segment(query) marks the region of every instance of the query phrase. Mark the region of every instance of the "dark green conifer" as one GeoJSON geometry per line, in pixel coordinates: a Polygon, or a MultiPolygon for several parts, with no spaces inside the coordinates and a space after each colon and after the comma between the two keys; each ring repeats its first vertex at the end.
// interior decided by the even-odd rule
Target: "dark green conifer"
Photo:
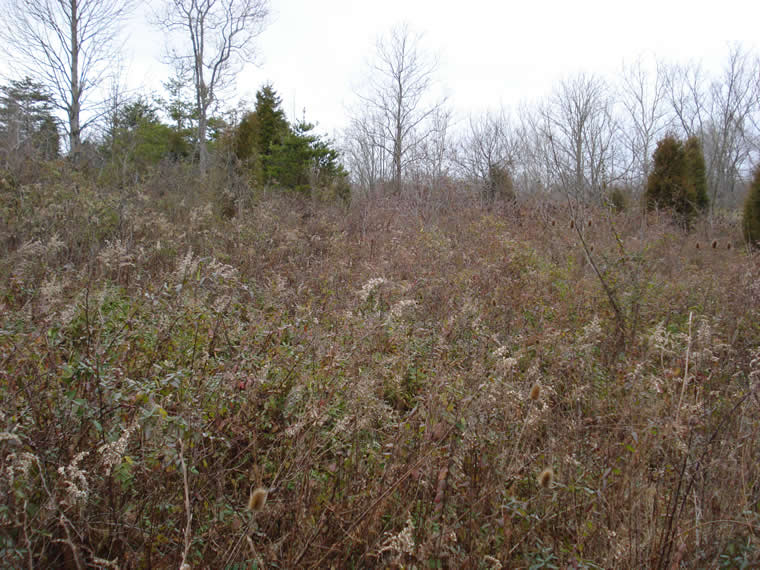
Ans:
{"type": "Polygon", "coordinates": [[[684,147],[687,164],[687,173],[693,185],[695,194],[696,206],[697,210],[701,213],[705,212],[709,205],[709,199],[707,190],[706,167],[701,140],[695,136],[691,136],[685,142],[684,147]]]}
{"type": "Polygon", "coordinates": [[[743,215],[743,230],[745,241],[760,247],[760,164],[754,169],[753,178],[745,201],[743,215]]]}

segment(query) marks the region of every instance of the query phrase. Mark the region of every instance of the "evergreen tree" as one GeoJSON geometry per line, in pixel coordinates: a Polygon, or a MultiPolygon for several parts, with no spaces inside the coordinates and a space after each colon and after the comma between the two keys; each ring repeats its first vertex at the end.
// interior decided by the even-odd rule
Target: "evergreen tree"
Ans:
{"type": "Polygon", "coordinates": [[[271,84],[265,84],[256,94],[256,101],[254,111],[256,118],[256,144],[257,150],[261,156],[267,156],[271,154],[271,147],[282,142],[284,137],[289,131],[289,125],[281,106],[281,99],[277,94],[271,84]]]}
{"type": "Polygon", "coordinates": [[[750,243],[760,246],[760,164],[754,169],[753,178],[745,201],[743,215],[743,231],[745,240],[750,243]]]}
{"type": "Polygon", "coordinates": [[[347,199],[350,193],[346,173],[339,161],[339,154],[330,143],[314,133],[315,126],[304,119],[292,126],[288,122],[281,107],[281,100],[270,83],[257,92],[254,111],[245,114],[236,128],[231,141],[234,153],[258,184],[268,184],[303,192],[318,189],[326,195],[347,199]]]}
{"type": "Polygon", "coordinates": [[[102,149],[109,157],[111,164],[110,174],[115,174],[122,184],[128,182],[128,178],[137,178],[146,173],[150,167],[167,157],[175,158],[174,153],[176,141],[174,138],[175,130],[160,121],[157,107],[142,97],[118,109],[111,118],[111,124],[102,149]]]}
{"type": "Polygon", "coordinates": [[[653,167],[648,179],[645,197],[648,210],[657,208],[671,210],[679,223],[687,229],[690,225],[692,219],[699,209],[700,200],[697,195],[697,177],[695,173],[699,168],[699,162],[697,154],[699,147],[691,143],[691,150],[687,151],[687,146],[671,134],[658,142],[657,147],[653,155],[653,167]]]}
{"type": "Polygon", "coordinates": [[[303,192],[315,188],[325,188],[337,179],[346,178],[346,174],[339,162],[339,153],[326,141],[319,136],[313,133],[314,125],[303,120],[286,134],[281,143],[273,145],[266,167],[266,175],[269,180],[274,181],[281,187],[303,192]]]}
{"type": "Polygon", "coordinates": [[[291,133],[289,124],[281,107],[281,99],[277,94],[271,84],[266,84],[257,92],[254,111],[246,113],[241,120],[235,132],[232,144],[234,153],[251,175],[253,181],[259,184],[267,184],[271,182],[271,170],[276,169],[272,164],[272,153],[274,148],[282,145],[285,140],[291,133]]]}
{"type": "Polygon", "coordinates": [[[695,136],[691,136],[686,141],[684,145],[684,149],[686,156],[688,175],[694,188],[696,205],[697,210],[702,213],[706,211],[709,205],[709,199],[707,190],[706,167],[701,140],[695,136]]]}
{"type": "Polygon", "coordinates": [[[47,159],[55,158],[59,155],[60,145],[58,127],[53,112],[53,96],[40,84],[28,78],[18,81],[11,81],[9,85],[0,87],[0,138],[7,154],[15,153],[27,157],[32,156],[47,159]]]}
{"type": "Polygon", "coordinates": [[[248,171],[253,182],[261,182],[263,179],[261,164],[261,156],[258,149],[258,122],[256,112],[247,112],[243,116],[233,134],[231,143],[233,153],[242,164],[244,168],[248,171]]]}
{"type": "Polygon", "coordinates": [[[169,97],[167,101],[162,101],[162,106],[172,122],[172,133],[170,137],[170,154],[174,159],[185,158],[191,155],[191,149],[196,147],[196,136],[197,110],[192,98],[189,79],[178,70],[174,76],[162,84],[169,97]]]}

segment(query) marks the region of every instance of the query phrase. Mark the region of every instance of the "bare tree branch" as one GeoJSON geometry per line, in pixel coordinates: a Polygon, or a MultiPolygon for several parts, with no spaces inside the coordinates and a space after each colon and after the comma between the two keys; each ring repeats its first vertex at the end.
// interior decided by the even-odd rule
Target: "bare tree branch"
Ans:
{"type": "Polygon", "coordinates": [[[358,96],[370,111],[373,126],[380,128],[380,132],[374,131],[372,139],[383,153],[389,155],[392,166],[392,178],[394,191],[400,194],[402,178],[407,169],[422,156],[414,150],[440,130],[433,119],[440,118],[446,98],[427,104],[426,100],[433,85],[433,78],[438,63],[419,51],[420,36],[412,33],[405,24],[392,30],[389,37],[377,41],[377,59],[372,65],[372,74],[368,91],[358,96]]]}
{"type": "Polygon", "coordinates": [[[179,53],[173,52],[171,58],[172,64],[183,69],[189,67],[192,71],[198,117],[197,136],[199,148],[199,165],[201,173],[205,174],[208,166],[207,133],[209,110],[217,100],[219,91],[233,78],[237,69],[234,64],[244,61],[252,61],[255,55],[254,41],[262,32],[268,12],[268,0],[168,0],[165,16],[157,23],[164,31],[179,32],[188,48],[179,53]]]}
{"type": "Polygon", "coordinates": [[[135,5],[135,0],[9,0],[0,10],[3,22],[0,26],[0,37],[3,41],[3,50],[17,71],[30,76],[47,85],[54,91],[56,107],[66,114],[70,151],[75,157],[81,144],[81,132],[90,121],[83,122],[81,116],[83,110],[92,111],[97,102],[91,102],[89,96],[103,81],[109,70],[108,64],[115,59],[119,47],[116,41],[119,24],[135,5]]]}

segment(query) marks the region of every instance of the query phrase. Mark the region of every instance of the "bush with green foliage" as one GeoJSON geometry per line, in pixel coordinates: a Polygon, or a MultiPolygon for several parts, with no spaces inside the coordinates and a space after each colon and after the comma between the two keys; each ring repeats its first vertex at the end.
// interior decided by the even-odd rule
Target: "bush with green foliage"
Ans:
{"type": "Polygon", "coordinates": [[[760,245],[760,164],[754,169],[753,179],[751,184],[745,201],[743,213],[743,229],[744,237],[746,241],[755,245],[760,245]]]}
{"type": "Polygon", "coordinates": [[[190,150],[184,141],[176,136],[173,129],[160,121],[156,107],[145,99],[140,98],[118,109],[111,118],[111,126],[101,149],[107,157],[110,165],[104,172],[108,178],[117,180],[121,184],[127,183],[129,179],[138,179],[145,176],[150,168],[166,157],[185,158],[190,155],[190,150]]]}
{"type": "Polygon", "coordinates": [[[688,228],[696,214],[706,209],[709,202],[707,197],[704,159],[699,140],[693,137],[684,143],[672,135],[668,135],[659,141],[653,156],[654,165],[647,182],[646,197],[647,209],[652,210],[657,208],[671,210],[679,224],[688,228]]]}
{"type": "Polygon", "coordinates": [[[492,203],[497,200],[511,201],[515,199],[514,182],[509,168],[500,164],[490,164],[488,170],[488,177],[485,190],[485,198],[487,202],[492,203]]]}

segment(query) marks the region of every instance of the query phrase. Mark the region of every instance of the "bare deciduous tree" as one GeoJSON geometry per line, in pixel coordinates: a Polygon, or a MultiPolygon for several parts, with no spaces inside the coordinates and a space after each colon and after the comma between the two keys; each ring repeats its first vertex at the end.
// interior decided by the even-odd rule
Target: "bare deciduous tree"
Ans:
{"type": "Polygon", "coordinates": [[[663,66],[658,62],[654,62],[654,70],[649,70],[642,59],[638,59],[631,64],[623,66],[620,91],[621,103],[624,110],[622,134],[632,166],[632,181],[635,187],[643,187],[651,170],[651,158],[656,144],[671,124],[671,117],[668,113],[667,100],[667,88],[663,66]]]}
{"type": "Polygon", "coordinates": [[[376,114],[365,113],[365,114],[352,120],[344,135],[343,150],[348,169],[351,174],[353,184],[369,193],[374,193],[380,184],[387,176],[389,169],[388,156],[384,149],[387,145],[384,140],[385,132],[382,119],[376,114]]]}
{"type": "Polygon", "coordinates": [[[760,106],[757,77],[760,72],[757,63],[738,44],[731,47],[721,77],[711,81],[700,65],[671,66],[668,70],[667,79],[669,101],[683,135],[699,137],[702,142],[706,161],[708,189],[711,200],[711,208],[715,207],[719,199],[730,195],[741,178],[743,170],[749,167],[751,152],[753,148],[753,129],[760,106]]]}
{"type": "Polygon", "coordinates": [[[604,186],[615,178],[615,142],[618,132],[618,125],[612,113],[611,102],[605,82],[596,77],[581,74],[569,80],[563,81],[551,97],[539,107],[531,122],[531,128],[535,131],[549,170],[549,176],[563,191],[581,199],[598,199],[604,186]]]}
{"type": "Polygon", "coordinates": [[[457,151],[457,164],[464,178],[474,183],[488,201],[493,201],[498,190],[496,185],[498,173],[512,173],[519,159],[520,141],[516,130],[505,112],[502,110],[497,113],[489,112],[479,118],[470,117],[468,129],[460,140],[457,151]]]}
{"type": "Polygon", "coordinates": [[[437,66],[436,62],[423,54],[419,48],[421,37],[413,33],[405,25],[393,29],[389,37],[377,43],[377,58],[372,67],[372,74],[368,93],[360,95],[362,101],[368,108],[371,116],[380,118],[384,136],[375,137],[374,142],[382,145],[382,150],[390,156],[392,164],[392,177],[394,192],[400,193],[403,175],[406,169],[416,158],[415,148],[437,131],[434,121],[428,121],[445,105],[445,98],[431,103],[428,99],[433,83],[433,76],[437,66]]]}
{"type": "Polygon", "coordinates": [[[4,50],[16,67],[54,90],[56,106],[66,114],[70,151],[75,158],[80,148],[82,131],[95,117],[89,117],[87,121],[82,120],[82,111],[92,107],[88,95],[101,84],[108,71],[108,65],[116,56],[117,46],[115,42],[119,24],[135,4],[134,0],[7,0],[0,12],[4,23],[0,27],[0,35],[4,42],[4,50]]]}
{"type": "Polygon", "coordinates": [[[748,55],[740,46],[734,45],[730,51],[721,79],[713,82],[710,89],[710,108],[709,119],[704,126],[703,141],[707,170],[708,187],[711,193],[711,204],[714,209],[718,197],[732,194],[741,176],[742,169],[749,166],[749,159],[752,146],[751,135],[752,116],[760,109],[760,104],[756,78],[760,72],[748,55]]]}
{"type": "Polygon", "coordinates": [[[199,150],[199,166],[201,174],[205,174],[208,166],[207,132],[209,111],[217,99],[219,91],[233,78],[236,63],[245,58],[248,62],[254,58],[253,40],[262,32],[268,11],[268,0],[169,0],[166,13],[159,23],[163,29],[172,32],[180,32],[189,47],[181,53],[174,51],[171,56],[172,62],[181,69],[191,69],[198,115],[197,134],[199,150]]]}

